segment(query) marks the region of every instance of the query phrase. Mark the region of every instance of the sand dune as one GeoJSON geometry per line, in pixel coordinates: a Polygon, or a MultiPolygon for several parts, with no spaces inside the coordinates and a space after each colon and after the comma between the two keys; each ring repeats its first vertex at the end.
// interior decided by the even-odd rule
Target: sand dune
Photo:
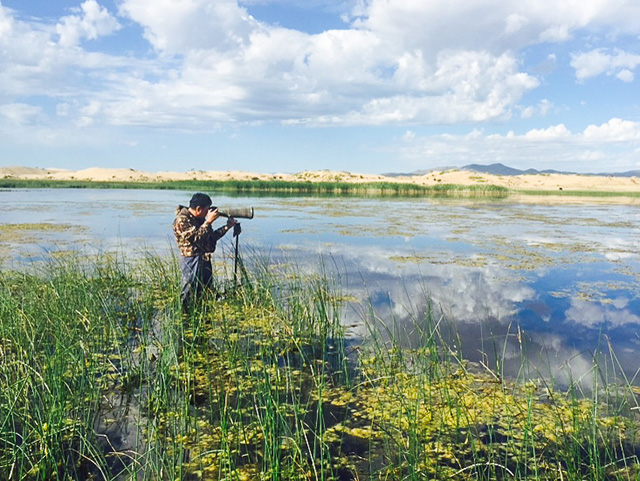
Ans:
{"type": "Polygon", "coordinates": [[[139,181],[194,180],[245,180],[256,179],[265,180],[345,182],[357,183],[368,182],[389,182],[412,183],[422,185],[451,184],[464,185],[491,185],[502,186],[515,190],[575,191],[640,192],[640,179],[635,177],[594,176],[566,174],[535,174],[512,176],[499,176],[459,170],[435,171],[423,175],[394,177],[379,175],[353,173],[342,171],[305,171],[293,174],[284,173],[272,174],[231,171],[148,172],[124,168],[102,168],[94,167],[76,171],[59,169],[47,169],[16,166],[12,167],[0,167],[0,178],[73,180],[104,181],[139,181]]]}

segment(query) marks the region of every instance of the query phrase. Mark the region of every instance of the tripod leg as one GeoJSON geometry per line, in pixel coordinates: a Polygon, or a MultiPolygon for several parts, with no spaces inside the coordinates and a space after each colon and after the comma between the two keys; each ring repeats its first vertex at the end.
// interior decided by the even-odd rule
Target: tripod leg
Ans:
{"type": "Polygon", "coordinates": [[[239,235],[235,235],[235,243],[234,264],[234,281],[236,288],[238,285],[238,273],[237,275],[239,256],[239,235]]]}
{"type": "Polygon", "coordinates": [[[234,225],[234,230],[233,234],[236,240],[235,243],[234,273],[234,282],[236,287],[243,283],[248,282],[248,276],[241,257],[239,251],[239,236],[241,232],[241,227],[239,222],[234,225]],[[242,279],[239,278],[238,273],[238,267],[240,268],[240,272],[242,279]]]}

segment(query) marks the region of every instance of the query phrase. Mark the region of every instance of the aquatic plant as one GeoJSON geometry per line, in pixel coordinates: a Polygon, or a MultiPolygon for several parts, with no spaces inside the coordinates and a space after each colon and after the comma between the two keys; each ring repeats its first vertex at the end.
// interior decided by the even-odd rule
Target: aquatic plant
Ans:
{"type": "Polygon", "coordinates": [[[617,370],[603,372],[616,364],[612,349],[607,364],[594,362],[595,384],[588,395],[576,381],[566,391],[524,373],[527,363],[523,349],[523,377],[509,381],[497,370],[468,363],[450,341],[454,325],[433,307],[411,313],[412,346],[404,347],[402,328],[364,303],[362,321],[369,331],[365,338],[350,338],[341,321],[346,304],[354,301],[340,294],[340,279],[325,268],[314,274],[271,264],[265,259],[252,259],[242,283],[233,283],[231,274],[219,266],[218,296],[209,296],[188,315],[180,314],[178,260],[148,255],[136,260],[113,257],[52,259],[34,269],[0,273],[0,478],[5,479],[448,479],[637,479],[638,425],[635,380],[620,378],[617,370]]]}

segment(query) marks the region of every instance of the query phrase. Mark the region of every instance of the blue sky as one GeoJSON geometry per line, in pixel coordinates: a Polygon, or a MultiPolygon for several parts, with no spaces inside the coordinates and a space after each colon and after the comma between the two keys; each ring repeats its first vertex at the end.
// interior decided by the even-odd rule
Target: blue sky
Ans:
{"type": "Polygon", "coordinates": [[[0,0],[0,164],[77,169],[92,167],[125,167],[148,171],[239,170],[270,173],[325,169],[365,173],[406,172],[448,166],[501,162],[512,167],[592,172],[616,172],[640,169],[640,91],[637,78],[640,62],[640,3],[636,0],[565,0],[561,2],[491,0],[0,0]]]}

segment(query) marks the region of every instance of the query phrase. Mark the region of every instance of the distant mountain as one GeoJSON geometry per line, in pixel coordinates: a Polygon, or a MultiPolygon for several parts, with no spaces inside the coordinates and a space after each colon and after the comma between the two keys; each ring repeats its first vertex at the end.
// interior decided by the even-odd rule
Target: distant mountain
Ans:
{"type": "MultiPolygon", "coordinates": [[[[468,170],[480,173],[484,173],[496,175],[501,175],[505,176],[514,175],[539,174],[576,174],[575,172],[559,171],[551,169],[543,170],[532,169],[522,170],[506,166],[500,163],[495,163],[490,165],[472,164],[462,167],[461,170],[468,170]]],[[[595,175],[593,174],[582,174],[585,175],[595,175]]],[[[610,174],[602,174],[605,175],[612,175],[610,174]]]]}
{"type": "MultiPolygon", "coordinates": [[[[491,165],[472,164],[461,167],[461,170],[468,170],[480,173],[485,173],[489,174],[506,176],[513,175],[536,174],[579,174],[575,172],[565,171],[559,171],[551,169],[545,170],[530,169],[524,170],[517,169],[506,166],[500,163],[489,164],[491,165]]],[[[612,176],[615,177],[629,177],[640,176],[640,170],[635,170],[633,171],[610,173],[584,173],[578,175],[612,176]]]]}
{"type": "Polygon", "coordinates": [[[524,171],[506,166],[500,163],[495,163],[488,165],[474,164],[470,164],[463,167],[459,170],[467,170],[476,172],[481,173],[486,173],[496,175],[520,175],[524,173],[524,171]]]}
{"type": "Polygon", "coordinates": [[[604,173],[596,174],[597,175],[604,175],[602,176],[610,175],[616,177],[640,177],[640,170],[632,170],[634,171],[630,171],[618,173],[608,174],[604,173]]]}
{"type": "MultiPolygon", "coordinates": [[[[433,171],[443,171],[456,169],[501,176],[510,176],[530,174],[577,174],[576,172],[562,171],[552,170],[554,169],[542,170],[532,169],[522,170],[506,166],[500,162],[488,165],[476,164],[471,164],[461,167],[442,167],[426,170],[420,170],[409,173],[386,173],[382,175],[393,177],[400,176],[418,176],[426,174],[433,171]]],[[[632,171],[613,173],[605,173],[581,174],[582,175],[612,176],[615,177],[640,177],[640,170],[634,170],[632,171]]]]}
{"type": "Polygon", "coordinates": [[[421,176],[437,170],[437,172],[460,169],[456,166],[440,166],[442,167],[437,167],[429,169],[423,169],[410,172],[391,172],[379,174],[388,177],[421,176]]]}

